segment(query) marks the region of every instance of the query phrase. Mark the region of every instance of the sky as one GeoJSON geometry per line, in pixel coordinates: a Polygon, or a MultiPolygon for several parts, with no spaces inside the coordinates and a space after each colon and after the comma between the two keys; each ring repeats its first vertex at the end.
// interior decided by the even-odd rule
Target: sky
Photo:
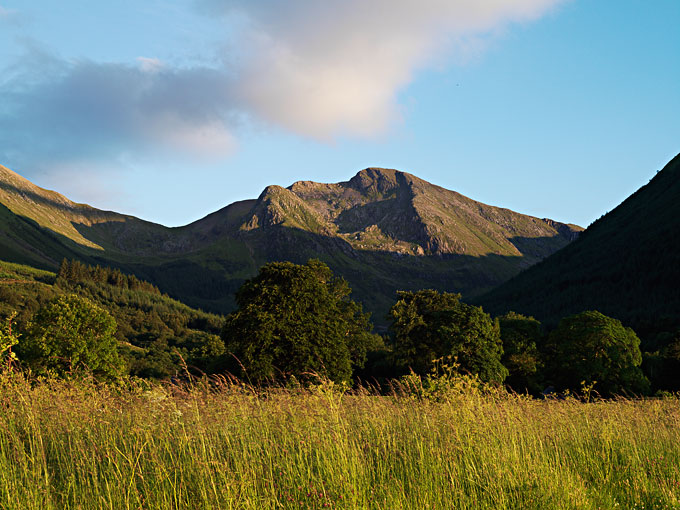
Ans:
{"type": "Polygon", "coordinates": [[[369,166],[397,168],[474,199],[527,214],[587,226],[639,188],[680,151],[680,4],[678,0],[313,0],[119,0],[113,3],[84,0],[0,0],[0,162],[42,187],[58,191],[73,200],[171,226],[187,224],[240,199],[256,198],[268,184],[287,186],[296,181],[341,182],[369,166]]]}

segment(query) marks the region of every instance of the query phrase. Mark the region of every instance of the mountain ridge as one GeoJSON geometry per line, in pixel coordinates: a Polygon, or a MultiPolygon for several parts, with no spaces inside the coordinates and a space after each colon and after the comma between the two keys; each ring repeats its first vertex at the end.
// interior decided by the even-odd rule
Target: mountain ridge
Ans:
{"type": "MultiPolygon", "coordinates": [[[[396,170],[371,167],[361,171],[348,181],[332,184],[318,183],[311,181],[297,181],[285,189],[302,200],[297,206],[304,209],[305,216],[304,221],[297,221],[311,230],[330,229],[331,233],[356,234],[369,227],[376,226],[388,236],[420,244],[420,250],[415,250],[415,254],[465,254],[482,255],[490,253],[522,256],[521,251],[500,232],[504,227],[517,236],[538,237],[560,235],[572,241],[581,229],[577,226],[519,214],[508,209],[491,206],[470,199],[456,192],[439,187],[410,174],[396,170]],[[478,227],[483,227],[486,240],[472,232],[462,237],[458,231],[459,242],[452,236],[445,236],[447,227],[454,227],[457,219],[460,225],[472,222],[478,227]],[[385,209],[388,201],[402,206],[399,217],[390,218],[385,209]],[[517,228],[516,220],[521,217],[530,222],[522,228],[517,228]],[[499,228],[490,228],[484,221],[496,224],[499,228]],[[404,219],[410,228],[404,229],[404,219]],[[498,245],[490,248],[489,243],[498,245]]],[[[285,188],[269,186],[257,200],[271,200],[274,188],[279,197],[285,188]]],[[[270,223],[276,223],[276,219],[285,216],[271,211],[270,223]]],[[[343,236],[352,244],[350,236],[343,236]]]]}
{"type": "Polygon", "coordinates": [[[399,170],[372,167],[362,170],[347,181],[332,183],[297,181],[287,187],[272,185],[265,188],[257,199],[236,202],[182,227],[167,227],[131,216],[72,202],[56,192],[42,189],[5,167],[0,167],[0,202],[7,210],[8,218],[0,223],[0,236],[4,228],[8,256],[15,261],[53,269],[62,256],[122,269],[157,284],[163,291],[192,305],[225,312],[233,305],[233,293],[244,279],[255,274],[259,266],[274,259],[304,262],[310,257],[321,258],[338,274],[346,278],[372,311],[384,313],[396,290],[430,287],[476,295],[508,278],[569,243],[580,232],[580,227],[525,215],[478,202],[399,170]],[[16,240],[25,236],[16,229],[31,230],[31,249],[19,248],[16,240]]]}

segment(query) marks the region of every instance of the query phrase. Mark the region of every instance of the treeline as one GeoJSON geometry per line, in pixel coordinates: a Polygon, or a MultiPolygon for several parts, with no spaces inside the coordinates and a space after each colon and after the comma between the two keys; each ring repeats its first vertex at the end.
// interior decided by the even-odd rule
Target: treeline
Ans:
{"type": "MultiPolygon", "coordinates": [[[[49,370],[64,373],[77,365],[98,366],[99,373],[164,378],[188,371],[196,374],[230,373],[256,384],[325,377],[342,384],[358,379],[380,386],[405,377],[435,378],[453,372],[470,375],[485,383],[508,386],[517,392],[534,394],[592,390],[603,396],[648,394],[661,390],[680,391],[680,330],[661,341],[658,349],[642,353],[636,333],[617,320],[592,310],[564,317],[556,327],[545,328],[537,319],[511,312],[494,319],[480,307],[461,302],[460,295],[429,290],[399,292],[389,312],[389,332],[382,336],[373,333],[369,315],[350,297],[351,287],[317,259],[302,265],[285,262],[268,263],[236,292],[237,310],[224,317],[196,311],[159,293],[154,286],[115,270],[65,260],[52,285],[44,283],[45,275],[31,284],[0,285],[0,312],[21,311],[14,320],[19,342],[14,351],[27,366],[38,372],[49,370]],[[88,355],[88,351],[107,353],[111,367],[88,355]],[[107,341],[116,343],[116,356],[103,347],[107,341]]],[[[18,282],[11,274],[0,273],[0,280],[18,282]]]]}
{"type": "Polygon", "coordinates": [[[139,279],[134,275],[124,274],[118,269],[113,269],[108,267],[92,266],[83,263],[77,260],[64,259],[61,264],[57,273],[57,279],[65,281],[72,284],[75,283],[90,282],[100,284],[105,284],[123,289],[143,292],[160,295],[161,293],[158,288],[149,282],[139,279]]]}
{"type": "Polygon", "coordinates": [[[603,396],[648,394],[656,390],[679,389],[680,377],[676,370],[680,348],[680,334],[673,350],[645,354],[644,372],[640,340],[632,329],[596,311],[586,311],[566,317],[548,331],[536,319],[511,312],[494,319],[480,307],[461,302],[460,295],[429,290],[397,292],[397,300],[389,312],[389,334],[380,337],[372,333],[367,314],[349,298],[350,290],[344,279],[334,278],[327,265],[311,259],[305,266],[287,262],[271,263],[262,267],[258,275],[245,283],[236,295],[238,309],[227,316],[222,336],[226,348],[218,367],[258,384],[293,376],[298,379],[320,374],[337,382],[348,382],[353,376],[379,385],[412,374],[418,377],[435,378],[452,371],[471,375],[486,383],[507,385],[516,391],[532,393],[596,392],[603,396]]]}
{"type": "Polygon", "coordinates": [[[401,292],[399,301],[391,309],[391,333],[382,360],[393,371],[386,374],[390,377],[399,376],[410,370],[421,376],[429,373],[435,376],[445,363],[453,363],[459,371],[476,375],[483,381],[501,383],[518,392],[535,395],[571,392],[595,392],[602,396],[625,395],[646,395],[664,391],[680,391],[680,329],[664,340],[660,349],[642,352],[640,339],[632,329],[623,325],[620,321],[596,311],[586,311],[563,317],[556,326],[548,328],[532,317],[512,312],[493,318],[479,307],[460,302],[460,295],[425,290],[416,292],[401,292]]]}

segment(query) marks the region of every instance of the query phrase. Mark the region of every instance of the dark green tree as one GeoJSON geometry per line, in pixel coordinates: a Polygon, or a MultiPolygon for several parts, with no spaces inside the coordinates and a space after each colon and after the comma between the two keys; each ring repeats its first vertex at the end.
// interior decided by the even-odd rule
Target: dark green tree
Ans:
{"type": "Polygon", "coordinates": [[[304,266],[286,262],[275,262],[264,265],[257,276],[245,282],[235,295],[239,309],[228,315],[222,334],[226,350],[225,361],[236,358],[245,371],[242,375],[257,383],[287,375],[299,376],[309,372],[324,375],[337,382],[349,380],[352,374],[352,368],[363,366],[368,351],[378,348],[381,344],[380,337],[371,333],[372,328],[368,313],[363,313],[361,306],[348,298],[351,290],[344,279],[334,277],[329,267],[317,260],[309,260],[304,266]]]}
{"type": "Polygon", "coordinates": [[[117,350],[117,343],[114,336],[116,329],[116,322],[107,311],[87,299],[73,294],[59,296],[40,309],[34,316],[26,333],[22,336],[18,346],[20,359],[27,364],[37,373],[53,372],[63,376],[75,370],[86,370],[103,377],[116,377],[122,374],[123,364],[117,350]]]}
{"type": "Polygon", "coordinates": [[[680,329],[675,335],[674,340],[664,347],[661,352],[661,356],[663,364],[662,378],[660,382],[664,389],[672,391],[680,391],[680,329]]]}
{"type": "Polygon", "coordinates": [[[422,374],[428,373],[433,367],[433,360],[445,357],[454,357],[460,365],[460,370],[476,374],[485,382],[502,382],[508,374],[507,369],[501,364],[502,346],[498,322],[494,320],[480,308],[460,302],[460,294],[442,293],[432,290],[422,290],[417,292],[403,291],[398,292],[398,301],[390,310],[393,352],[396,364],[406,369],[410,368],[417,373],[422,374]]]}
{"type": "Polygon", "coordinates": [[[604,396],[628,393],[642,393],[648,391],[649,383],[640,368],[642,357],[640,349],[640,340],[632,329],[625,327],[617,320],[595,311],[587,311],[561,319],[558,327],[549,335],[549,344],[553,354],[550,364],[550,371],[553,375],[555,385],[561,389],[579,389],[583,383],[594,384],[594,389],[604,396]]]}
{"type": "Polygon", "coordinates": [[[186,362],[203,372],[211,372],[213,365],[225,351],[225,346],[223,340],[217,335],[201,331],[197,331],[188,334],[186,340],[182,341],[182,345],[187,351],[187,357],[186,362]]]}
{"type": "Polygon", "coordinates": [[[655,390],[674,391],[680,391],[680,329],[674,333],[666,332],[656,335],[657,349],[653,352],[648,352],[644,354],[644,359],[643,366],[655,390]]]}
{"type": "Polygon", "coordinates": [[[516,391],[536,393],[542,389],[540,374],[543,364],[537,345],[541,342],[542,334],[541,323],[532,317],[527,317],[512,311],[498,318],[504,353],[502,359],[502,364],[510,371],[505,383],[516,391]]]}

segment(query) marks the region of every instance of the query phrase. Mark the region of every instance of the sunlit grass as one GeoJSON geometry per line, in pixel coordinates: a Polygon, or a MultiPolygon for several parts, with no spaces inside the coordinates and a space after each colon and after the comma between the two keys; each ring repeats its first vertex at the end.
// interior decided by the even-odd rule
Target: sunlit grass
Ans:
{"type": "Polygon", "coordinates": [[[436,401],[400,394],[379,397],[364,391],[342,394],[327,384],[310,389],[256,391],[240,384],[195,384],[188,387],[132,386],[113,388],[82,381],[29,383],[21,375],[4,373],[0,378],[0,508],[34,509],[147,508],[176,509],[361,508],[400,509],[497,508],[680,508],[680,402],[675,398],[660,400],[624,400],[584,403],[577,400],[539,401],[498,392],[442,395],[436,401]]]}

